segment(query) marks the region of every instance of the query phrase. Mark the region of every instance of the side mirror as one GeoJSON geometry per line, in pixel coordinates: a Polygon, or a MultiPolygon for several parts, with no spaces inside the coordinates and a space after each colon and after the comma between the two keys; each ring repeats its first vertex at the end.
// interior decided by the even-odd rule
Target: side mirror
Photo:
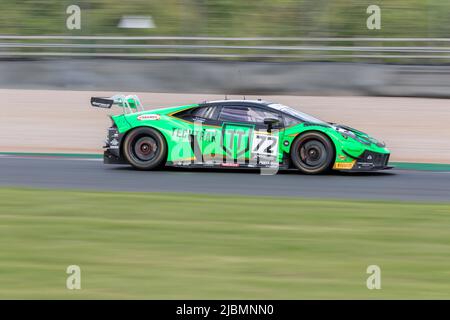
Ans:
{"type": "Polygon", "coordinates": [[[278,124],[280,121],[278,119],[272,118],[265,118],[264,120],[264,124],[267,125],[268,129],[267,128],[268,132],[272,132],[271,131],[274,125],[278,124]]]}

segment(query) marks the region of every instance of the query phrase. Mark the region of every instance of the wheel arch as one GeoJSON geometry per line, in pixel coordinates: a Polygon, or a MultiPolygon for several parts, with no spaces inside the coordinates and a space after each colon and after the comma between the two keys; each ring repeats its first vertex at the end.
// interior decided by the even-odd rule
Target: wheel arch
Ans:
{"type": "Polygon", "coordinates": [[[165,158],[166,156],[166,162],[167,160],[170,146],[167,138],[163,131],[156,127],[149,125],[139,125],[141,126],[136,126],[131,128],[125,132],[123,134],[120,144],[120,156],[122,157],[124,156],[123,151],[124,153],[124,143],[126,139],[127,136],[133,131],[142,128],[149,128],[154,130],[158,132],[164,139],[167,148],[165,158]]]}
{"type": "Polygon", "coordinates": [[[311,129],[313,130],[307,130],[303,131],[294,137],[291,144],[290,143],[289,151],[289,155],[291,155],[293,146],[294,146],[294,142],[298,139],[303,135],[309,133],[318,133],[323,135],[331,141],[331,144],[333,148],[334,156],[335,160],[333,161],[336,161],[337,149],[336,142],[334,137],[330,135],[325,131],[320,130],[316,129],[311,129]]]}

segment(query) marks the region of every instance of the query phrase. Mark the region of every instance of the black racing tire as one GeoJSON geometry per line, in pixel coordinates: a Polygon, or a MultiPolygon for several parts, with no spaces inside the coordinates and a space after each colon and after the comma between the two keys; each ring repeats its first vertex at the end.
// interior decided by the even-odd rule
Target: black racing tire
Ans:
{"type": "Polygon", "coordinates": [[[167,158],[167,144],[164,138],[160,132],[152,128],[146,127],[141,127],[133,130],[128,134],[126,136],[123,143],[123,153],[126,160],[130,164],[135,168],[141,170],[154,170],[163,166],[167,158]]]}
{"type": "Polygon", "coordinates": [[[294,166],[302,172],[308,174],[320,174],[329,171],[334,163],[335,155],[335,149],[333,143],[326,135],[319,132],[306,132],[297,137],[291,147],[291,159],[294,166]]]}

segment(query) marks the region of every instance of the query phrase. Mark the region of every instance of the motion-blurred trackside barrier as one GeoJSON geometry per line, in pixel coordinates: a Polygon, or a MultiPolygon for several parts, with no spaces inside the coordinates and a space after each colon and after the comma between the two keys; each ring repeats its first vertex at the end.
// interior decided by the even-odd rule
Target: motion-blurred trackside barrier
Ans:
{"type": "Polygon", "coordinates": [[[56,57],[54,56],[140,58],[185,58],[247,60],[302,61],[334,60],[345,61],[382,61],[386,62],[415,63],[433,62],[440,63],[450,60],[450,38],[318,38],[288,37],[284,38],[270,37],[239,38],[231,37],[195,37],[129,36],[49,36],[45,35],[35,36],[0,35],[0,57],[18,57],[25,56],[56,57]]]}

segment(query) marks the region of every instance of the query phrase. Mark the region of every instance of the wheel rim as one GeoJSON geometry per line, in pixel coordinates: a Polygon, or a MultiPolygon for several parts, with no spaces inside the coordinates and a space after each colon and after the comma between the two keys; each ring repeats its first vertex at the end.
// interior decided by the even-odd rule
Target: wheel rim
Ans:
{"type": "Polygon", "coordinates": [[[309,141],[305,143],[300,147],[299,152],[300,159],[302,164],[310,168],[316,168],[320,167],[326,163],[327,157],[327,152],[325,147],[320,141],[312,140],[314,141],[309,141]]]}
{"type": "Polygon", "coordinates": [[[133,154],[138,160],[143,161],[149,161],[156,157],[156,156],[158,152],[158,145],[156,141],[156,140],[151,137],[142,137],[138,139],[135,141],[133,149],[133,154]]]}

